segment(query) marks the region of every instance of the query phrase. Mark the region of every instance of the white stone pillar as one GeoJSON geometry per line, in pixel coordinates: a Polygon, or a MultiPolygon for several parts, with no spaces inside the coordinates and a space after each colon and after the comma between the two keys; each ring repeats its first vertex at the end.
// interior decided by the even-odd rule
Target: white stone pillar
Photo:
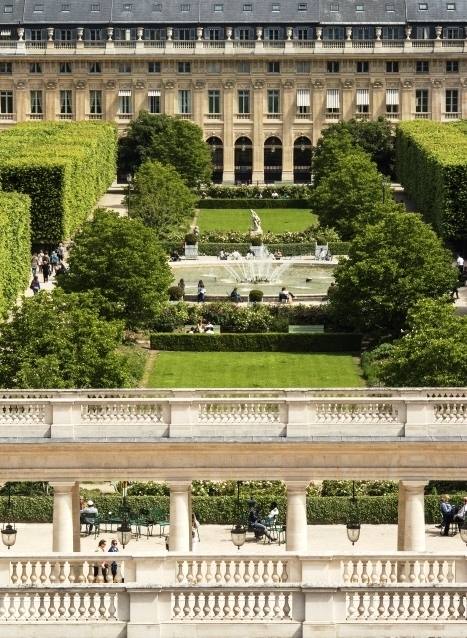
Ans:
{"type": "Polygon", "coordinates": [[[73,518],[73,552],[80,552],[81,550],[80,540],[81,536],[80,532],[81,528],[80,521],[80,498],[79,489],[80,485],[78,480],[73,486],[72,497],[72,506],[73,510],[72,514],[73,518]]]}
{"type": "Polygon", "coordinates": [[[424,503],[424,491],[427,481],[402,481],[405,494],[405,513],[404,536],[404,551],[425,552],[425,526],[424,503]]]}
{"type": "Polygon", "coordinates": [[[191,482],[187,481],[181,481],[179,482],[169,482],[170,490],[170,526],[169,547],[171,552],[189,552],[191,544],[190,495],[191,482]]]}
{"type": "Polygon", "coordinates": [[[397,551],[404,551],[405,522],[405,490],[403,482],[399,480],[398,503],[398,524],[397,547],[397,551]]]}
{"type": "Polygon", "coordinates": [[[287,481],[287,512],[286,535],[286,551],[307,552],[307,526],[306,503],[306,490],[310,481],[287,481]]]}
{"type": "Polygon", "coordinates": [[[74,549],[73,518],[73,490],[75,486],[75,482],[66,482],[58,481],[49,483],[54,490],[53,521],[53,541],[52,552],[72,553],[74,549]]]}

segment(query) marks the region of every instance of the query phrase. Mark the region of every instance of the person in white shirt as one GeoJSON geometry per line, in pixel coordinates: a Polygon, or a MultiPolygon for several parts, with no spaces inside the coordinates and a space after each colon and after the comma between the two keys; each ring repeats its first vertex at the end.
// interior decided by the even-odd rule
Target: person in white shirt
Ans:
{"type": "Polygon", "coordinates": [[[279,515],[279,511],[277,506],[277,502],[272,502],[270,506],[270,511],[267,518],[276,520],[279,515]]]}
{"type": "Polygon", "coordinates": [[[467,511],[467,496],[464,496],[463,501],[463,505],[455,515],[454,515],[453,519],[458,525],[460,527],[464,521],[467,511]]]}
{"type": "Polygon", "coordinates": [[[462,274],[464,270],[464,260],[462,256],[458,254],[456,262],[460,273],[462,274]]]}

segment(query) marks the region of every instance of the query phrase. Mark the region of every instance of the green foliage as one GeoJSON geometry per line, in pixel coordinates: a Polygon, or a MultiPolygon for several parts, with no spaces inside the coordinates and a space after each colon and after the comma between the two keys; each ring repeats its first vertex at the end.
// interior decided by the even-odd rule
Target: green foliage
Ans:
{"type": "MultiPolygon", "coordinates": [[[[217,243],[213,242],[212,243],[198,242],[198,255],[217,256],[222,249],[228,254],[237,251],[244,255],[247,253],[250,243],[227,243],[221,242],[217,243]]],[[[271,249],[280,250],[284,257],[307,255],[315,255],[315,242],[311,243],[304,242],[295,244],[286,243],[267,244],[271,249]]],[[[330,250],[333,255],[347,255],[350,247],[350,242],[331,242],[328,244],[330,250]]],[[[165,241],[160,243],[167,255],[171,254],[175,250],[180,250],[180,244],[176,241],[165,241]]]]}
{"type": "Polygon", "coordinates": [[[178,286],[170,286],[168,290],[169,300],[172,301],[180,301],[184,295],[184,291],[178,286]]]}
{"type": "Polygon", "coordinates": [[[397,338],[405,326],[408,310],[422,297],[436,298],[452,291],[457,279],[457,272],[451,266],[451,258],[429,226],[416,214],[387,214],[378,224],[365,227],[351,243],[348,260],[339,264],[334,271],[337,287],[329,301],[335,318],[347,318],[351,326],[360,331],[370,331],[382,335],[389,334],[397,338]]]}
{"type": "Polygon", "coordinates": [[[184,240],[187,245],[195,246],[198,242],[198,236],[193,233],[189,233],[185,235],[185,239],[184,240]]]}
{"type": "Polygon", "coordinates": [[[386,175],[392,175],[395,160],[394,139],[393,130],[390,122],[385,116],[381,116],[375,121],[364,120],[360,118],[353,118],[345,122],[341,121],[331,124],[323,131],[315,152],[318,157],[323,143],[330,136],[334,135],[340,137],[346,134],[351,136],[353,144],[359,147],[371,156],[371,160],[377,165],[378,171],[386,175]]]}
{"type": "Polygon", "coordinates": [[[358,481],[342,480],[338,481],[334,480],[324,480],[322,484],[321,493],[321,497],[340,496],[352,497],[353,491],[353,483],[355,486],[355,494],[357,497],[362,496],[386,496],[392,494],[398,494],[398,482],[394,481],[378,481],[374,480],[366,481],[358,481]]]}
{"type": "Polygon", "coordinates": [[[236,209],[240,208],[267,209],[305,209],[310,207],[309,194],[307,199],[242,199],[239,202],[239,198],[233,199],[199,199],[197,206],[200,209],[236,209]]]}
{"type": "MultiPolygon", "coordinates": [[[[220,200],[243,199],[249,199],[258,202],[259,194],[265,200],[278,201],[271,197],[273,192],[277,193],[282,203],[287,200],[306,200],[310,194],[310,187],[307,185],[278,185],[262,187],[254,186],[228,186],[212,185],[203,187],[198,191],[201,196],[220,200]]],[[[219,208],[224,206],[216,206],[219,208]]],[[[242,208],[244,204],[242,201],[242,208]]]]}
{"type": "Polygon", "coordinates": [[[265,293],[261,290],[258,289],[254,289],[249,291],[249,301],[252,302],[262,302],[264,294],[265,293]]]}
{"type": "Polygon", "coordinates": [[[125,135],[120,139],[118,163],[120,173],[135,173],[146,160],[153,160],[165,165],[171,165],[178,173],[188,187],[195,187],[211,181],[212,173],[212,164],[211,151],[204,141],[202,129],[192,122],[163,114],[155,115],[141,110],[137,119],[131,121],[125,135]]]}
{"type": "MultiPolygon", "coordinates": [[[[305,208],[264,208],[258,211],[260,216],[262,229],[269,240],[281,241],[282,235],[287,242],[297,241],[291,238],[299,235],[301,240],[306,236],[310,236],[314,239],[317,233],[322,233],[326,229],[319,229],[316,216],[310,210],[309,205],[305,208]]],[[[233,241],[238,241],[240,236],[245,236],[250,232],[251,222],[251,208],[240,208],[215,208],[207,210],[200,210],[198,214],[198,223],[201,235],[204,237],[203,242],[208,236],[211,240],[221,233],[225,236],[232,235],[233,241]]],[[[339,239],[338,234],[334,232],[332,239],[339,239]]],[[[242,202],[238,202],[238,206],[242,206],[242,202]]],[[[325,232],[332,232],[327,228],[325,232]]]]}
{"type": "MultiPolygon", "coordinates": [[[[158,238],[163,239],[171,230],[177,230],[181,227],[188,226],[188,222],[194,217],[196,198],[192,193],[173,166],[169,165],[164,166],[161,162],[146,160],[139,168],[132,182],[131,192],[130,217],[141,220],[144,225],[154,230],[158,238]]],[[[128,195],[125,199],[128,207],[128,195]]]]}
{"type": "Polygon", "coordinates": [[[377,379],[390,386],[419,386],[464,387],[467,376],[467,317],[455,315],[450,299],[422,299],[409,310],[407,318],[409,329],[408,333],[394,343],[384,358],[380,355],[375,372],[377,379]]]}
{"type": "Polygon", "coordinates": [[[250,243],[253,246],[261,246],[263,243],[261,236],[256,236],[251,238],[250,243]]]}
{"type": "Polygon", "coordinates": [[[52,292],[41,292],[33,298],[23,299],[22,306],[13,308],[11,321],[0,326],[0,388],[91,388],[128,387],[131,383],[131,376],[125,356],[116,351],[123,337],[123,325],[117,322],[108,322],[100,319],[95,298],[90,294],[65,294],[60,289],[52,292]]]}
{"type": "Polygon", "coordinates": [[[167,289],[173,279],[165,254],[161,247],[153,230],[144,226],[141,221],[119,216],[116,212],[103,209],[96,209],[92,220],[85,223],[81,231],[76,235],[73,248],[69,257],[69,273],[58,278],[57,285],[67,292],[96,291],[102,298],[101,313],[108,318],[124,320],[128,328],[139,328],[148,325],[152,319],[157,302],[167,299],[167,289]]]}
{"type": "Polygon", "coordinates": [[[170,351],[229,352],[245,351],[252,352],[356,352],[361,350],[361,335],[357,334],[324,333],[312,334],[287,334],[279,333],[213,334],[209,335],[187,334],[175,334],[153,333],[150,338],[151,349],[170,351]]]}
{"type": "Polygon", "coordinates": [[[20,294],[22,294],[30,281],[30,198],[16,193],[6,193],[0,192],[0,270],[2,274],[0,281],[0,316],[4,316],[15,303],[20,294]]]}
{"type": "Polygon", "coordinates": [[[463,121],[457,124],[443,124],[429,120],[414,120],[398,124],[396,131],[396,165],[397,175],[407,194],[423,214],[425,221],[431,224],[436,232],[444,238],[461,239],[467,237],[467,124],[463,121]]]}
{"type": "Polygon", "coordinates": [[[2,144],[0,148],[0,183],[3,191],[15,191],[27,194],[31,199],[31,221],[32,241],[38,243],[55,243],[70,236],[86,219],[98,198],[105,192],[115,177],[117,132],[115,124],[100,122],[45,122],[21,123],[2,133],[2,144]]]}
{"type": "MultiPolygon", "coordinates": [[[[335,245],[339,243],[339,236],[333,228],[311,226],[301,231],[287,231],[280,233],[267,232],[263,233],[262,238],[263,243],[267,245],[271,244],[275,245],[286,244],[298,244],[302,243],[313,244],[316,242],[319,244],[331,243],[335,245]]],[[[223,230],[214,229],[207,231],[202,231],[199,236],[189,235],[191,241],[197,240],[199,244],[205,245],[210,243],[237,244],[249,245],[251,236],[249,231],[243,232],[232,230],[227,231],[223,230]]],[[[181,233],[172,233],[166,241],[179,246],[183,241],[187,241],[188,236],[181,233]]]]}
{"type": "Polygon", "coordinates": [[[148,482],[134,482],[129,485],[128,490],[128,496],[170,496],[170,486],[166,483],[159,483],[150,481],[148,482]]]}

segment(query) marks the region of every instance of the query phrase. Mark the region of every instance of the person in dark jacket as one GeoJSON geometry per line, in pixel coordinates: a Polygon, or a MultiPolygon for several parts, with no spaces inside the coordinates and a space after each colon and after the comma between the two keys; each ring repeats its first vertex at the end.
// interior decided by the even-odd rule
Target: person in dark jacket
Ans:
{"type": "Polygon", "coordinates": [[[253,529],[256,537],[261,538],[263,534],[268,538],[269,542],[273,542],[275,540],[268,532],[265,526],[261,521],[259,512],[259,508],[255,507],[251,507],[249,514],[248,523],[249,527],[253,529]]]}

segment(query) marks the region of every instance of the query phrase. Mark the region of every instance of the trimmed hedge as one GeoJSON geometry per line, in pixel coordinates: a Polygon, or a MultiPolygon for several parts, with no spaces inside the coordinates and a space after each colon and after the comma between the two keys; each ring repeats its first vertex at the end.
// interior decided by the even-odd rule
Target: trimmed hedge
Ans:
{"type": "MultiPolygon", "coordinates": [[[[192,507],[201,523],[222,525],[231,524],[236,518],[236,496],[201,496],[192,496],[192,507]]],[[[307,497],[307,524],[323,525],[345,523],[350,505],[348,497],[307,497]]],[[[363,524],[397,524],[398,495],[380,497],[358,497],[358,506],[360,519],[363,524]]],[[[51,523],[53,515],[53,497],[12,497],[15,520],[22,523],[51,523]]],[[[163,509],[169,515],[169,496],[149,496],[131,497],[127,499],[131,508],[135,511],[142,509],[163,509]]],[[[116,512],[121,504],[121,497],[117,495],[92,496],[96,506],[101,515],[110,512],[116,512]]],[[[439,523],[441,517],[439,509],[440,497],[436,495],[426,495],[425,500],[425,523],[430,524],[439,523]]],[[[286,497],[265,493],[254,497],[265,512],[272,500],[278,503],[281,521],[286,519],[286,497]]],[[[242,500],[242,510],[245,518],[247,514],[246,496],[242,500]]],[[[462,494],[451,496],[454,503],[462,500],[462,494]]],[[[3,496],[0,500],[0,507],[4,508],[7,499],[3,496]]]]}
{"type": "Polygon", "coordinates": [[[2,143],[0,147],[0,183],[3,191],[18,191],[31,196],[31,219],[32,241],[36,243],[56,243],[70,236],[84,221],[91,212],[95,203],[113,181],[116,170],[117,129],[115,124],[106,122],[55,122],[46,121],[39,123],[22,123],[2,133],[2,143]]]}
{"type": "MultiPolygon", "coordinates": [[[[236,250],[244,256],[249,248],[249,244],[245,243],[203,242],[198,242],[198,251],[199,255],[210,256],[217,256],[221,250],[229,254],[236,250]]],[[[266,245],[269,249],[280,250],[284,256],[315,255],[315,243],[308,243],[304,242],[295,244],[266,242],[266,245]]],[[[347,255],[350,244],[349,242],[329,242],[329,249],[333,255],[347,255]]],[[[174,250],[181,251],[180,243],[177,241],[162,241],[161,245],[169,256],[174,250]]]]}
{"type": "Polygon", "coordinates": [[[248,199],[200,199],[197,206],[200,209],[242,209],[246,208],[261,209],[275,209],[290,208],[301,209],[310,208],[310,203],[308,199],[256,199],[258,198],[248,199]]]}
{"type": "Polygon", "coordinates": [[[15,303],[19,295],[22,294],[30,281],[30,275],[31,271],[30,264],[30,197],[15,193],[6,193],[0,192],[0,270],[1,274],[0,283],[0,316],[4,315],[15,303]]]}
{"type": "Polygon", "coordinates": [[[399,123],[396,129],[396,168],[397,176],[407,194],[414,202],[426,222],[431,224],[436,232],[443,238],[457,239],[466,238],[467,232],[467,124],[463,122],[456,124],[443,124],[428,120],[416,120],[399,123]]]}
{"type": "Polygon", "coordinates": [[[302,334],[268,333],[239,333],[202,335],[193,334],[153,333],[150,337],[150,349],[163,351],[234,352],[244,351],[255,352],[353,352],[360,351],[362,334],[326,333],[302,334]]]}

